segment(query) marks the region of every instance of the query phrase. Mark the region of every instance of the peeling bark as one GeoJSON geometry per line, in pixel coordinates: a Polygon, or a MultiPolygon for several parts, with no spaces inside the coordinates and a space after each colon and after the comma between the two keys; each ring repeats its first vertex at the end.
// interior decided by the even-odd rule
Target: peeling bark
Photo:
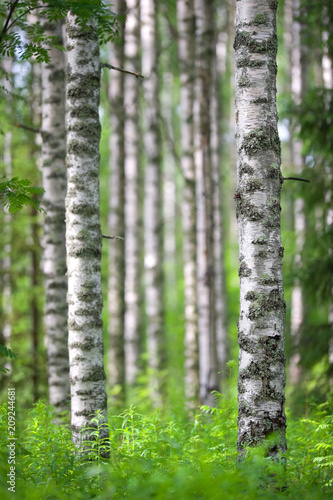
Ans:
{"type": "Polygon", "coordinates": [[[239,274],[240,278],[240,314],[238,327],[239,349],[239,363],[238,396],[239,406],[238,429],[238,450],[243,453],[245,446],[261,444],[268,438],[267,453],[272,457],[286,453],[286,419],[284,410],[285,392],[284,318],[285,314],[282,274],[282,262],[283,250],[281,242],[280,217],[280,193],[283,180],[280,171],[281,156],[277,125],[276,94],[276,59],[277,47],[276,24],[276,2],[265,0],[241,0],[237,1],[235,47],[236,59],[236,142],[238,155],[237,166],[238,185],[236,195],[240,260],[239,274]]]}

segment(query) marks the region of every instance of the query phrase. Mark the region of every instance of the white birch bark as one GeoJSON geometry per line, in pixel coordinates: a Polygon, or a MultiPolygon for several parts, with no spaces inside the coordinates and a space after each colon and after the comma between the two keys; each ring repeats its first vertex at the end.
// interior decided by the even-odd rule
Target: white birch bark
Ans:
{"type": "MultiPolygon", "coordinates": [[[[125,346],[125,380],[130,385],[134,385],[138,377],[140,353],[140,272],[141,268],[140,261],[141,244],[140,235],[140,199],[139,195],[140,155],[139,143],[140,139],[139,120],[139,80],[130,75],[126,75],[124,99],[125,105],[125,201],[125,311],[124,324],[125,346]]],[[[139,0],[127,0],[127,19],[125,27],[125,55],[126,69],[136,72],[140,71],[140,15],[139,0]]]]}
{"type": "MultiPolygon", "coordinates": [[[[67,157],[66,238],[68,285],[68,322],[71,398],[71,414],[73,439],[78,445],[83,437],[79,433],[85,425],[89,424],[92,414],[99,409],[106,420],[107,403],[103,357],[103,344],[101,311],[103,305],[101,287],[101,245],[102,241],[99,214],[99,146],[101,129],[99,120],[100,76],[99,43],[94,20],[91,21],[85,31],[75,22],[75,16],[70,12],[67,17],[67,40],[68,62],[66,73],[67,115],[67,157]]],[[[100,439],[108,437],[107,427],[103,427],[100,433],[100,439]]],[[[85,436],[88,440],[90,433],[86,432],[85,436]]]]}
{"type": "MultiPolygon", "coordinates": [[[[123,403],[124,399],[125,369],[124,362],[124,242],[120,240],[112,240],[109,244],[109,270],[108,293],[108,311],[109,315],[108,326],[108,337],[109,341],[108,354],[108,375],[110,386],[115,393],[113,397],[113,404],[123,403]]],[[[109,142],[110,148],[110,178],[109,189],[110,197],[108,226],[110,235],[118,235],[124,238],[124,73],[112,70],[110,77],[109,92],[109,98],[111,106],[111,114],[110,119],[111,133],[109,142]]],[[[110,59],[110,64],[122,68],[124,64],[124,46],[122,42],[124,35],[124,25],[121,24],[119,36],[121,43],[113,44],[110,59]]],[[[114,6],[115,10],[118,14],[125,14],[125,0],[117,0],[114,6]]]]}
{"type": "MultiPolygon", "coordinates": [[[[50,403],[58,413],[69,409],[69,399],[70,395],[69,376],[67,315],[68,310],[66,301],[67,285],[66,266],[65,225],[66,168],[65,164],[66,148],[65,115],[65,79],[64,52],[52,46],[49,53],[51,61],[42,65],[42,161],[43,185],[45,192],[43,199],[43,206],[46,211],[44,222],[43,255],[43,269],[46,301],[44,316],[48,362],[48,376],[49,398],[50,403]]],[[[57,37],[57,45],[62,45],[62,23],[53,24],[42,20],[46,35],[57,37]]]]}
{"type": "Polygon", "coordinates": [[[285,389],[284,323],[285,315],[282,274],[282,262],[283,248],[281,242],[280,219],[280,193],[283,180],[280,171],[281,154],[277,126],[276,93],[276,56],[277,50],[276,17],[277,2],[273,0],[238,0],[236,14],[236,34],[234,44],[236,56],[236,142],[238,155],[237,166],[238,184],[236,193],[240,263],[239,271],[240,281],[240,314],[238,327],[239,357],[238,399],[239,403],[238,430],[238,450],[242,452],[245,446],[260,444],[267,438],[271,439],[267,448],[267,455],[273,457],[286,452],[286,419],[284,411],[285,389]]]}
{"type": "Polygon", "coordinates": [[[178,22],[180,79],[181,83],[180,92],[181,124],[181,166],[184,179],[184,189],[182,201],[183,251],[184,269],[185,321],[185,336],[184,340],[185,360],[185,397],[188,408],[193,410],[199,401],[198,327],[197,308],[197,264],[196,227],[196,189],[194,155],[194,121],[193,116],[194,94],[195,28],[194,7],[193,0],[177,0],[177,12],[178,22]]]}
{"type": "Polygon", "coordinates": [[[147,106],[145,110],[145,122],[144,143],[146,163],[145,168],[144,224],[144,250],[145,284],[146,334],[149,375],[151,390],[151,395],[156,404],[161,402],[163,394],[163,376],[161,372],[165,366],[166,352],[163,323],[163,244],[162,201],[162,163],[160,125],[160,111],[158,62],[157,0],[141,0],[141,34],[142,56],[142,71],[145,77],[143,84],[145,101],[147,106]]]}
{"type": "Polygon", "coordinates": [[[203,404],[214,405],[212,390],[219,390],[216,344],[215,317],[215,296],[213,240],[214,223],[213,218],[213,190],[211,152],[210,146],[211,134],[210,111],[211,71],[212,58],[211,48],[213,5],[212,0],[195,0],[196,28],[196,60],[197,78],[195,106],[194,110],[196,123],[195,150],[197,217],[197,266],[198,312],[199,352],[200,397],[203,404]]]}
{"type": "MultiPolygon", "coordinates": [[[[299,106],[305,91],[305,69],[304,65],[305,53],[305,49],[302,45],[301,34],[301,26],[298,20],[300,13],[300,0],[293,0],[292,5],[292,37],[291,60],[291,90],[294,102],[299,106]]],[[[299,351],[300,331],[304,318],[303,292],[298,278],[296,279],[293,287],[291,299],[291,335],[294,347],[294,352],[290,359],[289,371],[290,377],[290,383],[296,384],[300,381],[301,369],[299,365],[300,357],[299,351]]],[[[305,240],[305,234],[306,226],[304,200],[298,197],[294,202],[294,220],[295,242],[295,251],[294,265],[297,270],[302,266],[301,255],[305,240]]],[[[302,142],[296,138],[297,130],[292,133],[294,134],[291,143],[292,162],[296,174],[301,174],[304,167],[304,159],[302,155],[302,142]]]]}
{"type": "MultiPolygon", "coordinates": [[[[214,30],[210,36],[211,50],[211,79],[210,102],[210,116],[211,130],[210,139],[213,193],[213,251],[214,285],[215,325],[216,347],[217,363],[220,383],[224,389],[228,373],[226,362],[227,363],[229,356],[229,346],[227,326],[227,300],[224,263],[224,245],[223,222],[223,214],[221,186],[221,143],[220,139],[221,133],[220,124],[220,105],[218,93],[219,85],[219,77],[217,59],[217,31],[215,23],[211,23],[214,30]]],[[[216,19],[216,10],[212,4],[211,10],[213,14],[210,19],[216,19]]],[[[225,22],[222,30],[225,32],[227,27],[225,22]]],[[[222,53],[226,50],[226,46],[220,48],[222,53]]],[[[227,18],[225,9],[223,13],[227,18]]]]}

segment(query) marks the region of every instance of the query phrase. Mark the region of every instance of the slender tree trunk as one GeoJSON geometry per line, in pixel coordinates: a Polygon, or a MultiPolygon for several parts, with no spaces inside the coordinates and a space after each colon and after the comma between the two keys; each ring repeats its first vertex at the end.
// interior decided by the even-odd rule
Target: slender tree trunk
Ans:
{"type": "MultiPolygon", "coordinates": [[[[103,303],[101,288],[101,246],[102,242],[99,213],[99,146],[101,129],[99,120],[100,78],[99,45],[95,21],[93,19],[84,31],[75,21],[75,16],[70,12],[67,17],[67,41],[68,63],[66,73],[67,113],[67,154],[66,158],[67,170],[66,229],[67,268],[68,278],[68,322],[71,398],[71,413],[73,440],[79,444],[83,438],[94,439],[88,430],[83,437],[80,433],[84,426],[89,425],[93,412],[100,410],[105,423],[107,404],[105,374],[103,361],[102,310],[103,303]]],[[[104,426],[100,432],[100,439],[108,438],[108,429],[104,426]]]]}
{"type": "Polygon", "coordinates": [[[143,84],[146,104],[144,142],[146,162],[145,171],[144,224],[144,245],[146,328],[147,349],[152,397],[156,404],[161,402],[163,394],[163,377],[162,373],[165,365],[166,350],[163,323],[163,244],[162,201],[162,156],[161,151],[162,147],[160,129],[160,111],[158,62],[157,0],[141,0],[141,13],[142,71],[145,77],[143,84]]]}
{"type": "MultiPolygon", "coordinates": [[[[69,378],[67,313],[68,309],[66,300],[67,288],[66,263],[65,230],[66,167],[65,162],[66,151],[64,53],[53,46],[50,51],[51,62],[42,64],[42,135],[43,185],[45,192],[43,203],[45,209],[43,265],[46,298],[45,309],[45,321],[48,364],[48,375],[49,397],[50,404],[54,406],[57,414],[69,409],[69,397],[70,393],[69,378]]],[[[44,20],[44,27],[46,35],[57,37],[57,45],[62,45],[62,23],[51,24],[44,20]]]]}
{"type": "MultiPolygon", "coordinates": [[[[109,314],[108,329],[109,338],[108,359],[108,375],[111,388],[114,392],[113,403],[117,405],[124,402],[125,395],[124,391],[125,379],[124,350],[124,242],[120,240],[110,241],[109,253],[108,310],[109,314]]],[[[111,111],[110,124],[111,128],[110,143],[110,180],[109,189],[110,193],[109,216],[108,224],[109,228],[109,234],[124,237],[124,76],[123,72],[113,71],[111,75],[109,90],[109,98],[111,105],[111,111]]],[[[114,44],[110,59],[110,64],[120,67],[124,67],[124,47],[123,43],[124,33],[123,23],[120,27],[119,37],[122,43],[114,44]]],[[[125,14],[126,9],[125,0],[117,0],[115,7],[117,14],[125,14]]]]}
{"type": "MultiPolygon", "coordinates": [[[[227,326],[227,300],[225,279],[224,256],[223,214],[221,186],[221,143],[220,139],[221,135],[220,118],[221,118],[220,105],[220,99],[218,94],[220,86],[217,59],[217,28],[213,22],[214,30],[210,37],[211,51],[211,79],[210,102],[210,114],[211,130],[210,139],[213,192],[213,251],[214,285],[215,325],[216,347],[217,362],[220,384],[225,389],[228,373],[226,364],[229,358],[229,346],[227,326]]],[[[217,14],[213,4],[210,11],[214,14],[211,18],[216,19],[217,14]]],[[[226,31],[226,21],[224,24],[224,31],[226,31]]],[[[223,15],[227,18],[225,10],[223,15]]]]}
{"type": "MultiPolygon", "coordinates": [[[[33,401],[37,402],[40,396],[40,386],[41,365],[39,361],[39,355],[41,335],[42,319],[42,312],[40,308],[39,296],[40,276],[40,259],[41,255],[40,238],[40,222],[38,212],[32,207],[30,211],[31,231],[29,239],[31,266],[31,288],[32,292],[29,298],[30,302],[31,326],[31,346],[32,352],[31,357],[32,383],[33,401]]],[[[32,65],[32,82],[30,108],[33,124],[37,129],[40,127],[41,115],[41,65],[35,61],[32,65]]],[[[36,163],[39,168],[41,167],[40,147],[41,145],[41,136],[38,132],[34,137],[35,140],[31,142],[31,157],[37,157],[36,163]]],[[[38,19],[35,15],[31,15],[30,23],[37,23],[38,19]]]]}
{"type": "Polygon", "coordinates": [[[216,344],[214,261],[213,236],[214,227],[213,214],[213,194],[211,146],[211,124],[210,119],[211,93],[211,70],[212,64],[211,41],[213,34],[212,22],[213,16],[213,0],[195,0],[196,25],[196,53],[197,75],[197,93],[195,111],[197,128],[195,149],[197,212],[197,242],[198,306],[199,354],[200,380],[200,395],[202,403],[213,405],[214,401],[211,391],[219,389],[216,344]]]}
{"type": "Polygon", "coordinates": [[[267,438],[271,439],[267,448],[267,454],[272,457],[286,453],[286,419],[284,411],[285,389],[284,323],[285,315],[285,303],[283,294],[282,265],[283,248],[281,244],[280,215],[280,196],[282,177],[280,172],[281,154],[277,126],[276,93],[276,54],[277,50],[276,17],[277,2],[269,0],[241,0],[237,2],[236,21],[236,34],[234,44],[236,55],[236,139],[238,154],[237,168],[238,184],[236,193],[240,260],[239,274],[240,278],[240,314],[238,328],[239,362],[238,397],[239,402],[238,431],[238,451],[243,452],[245,446],[260,444],[267,438]]]}
{"type": "Polygon", "coordinates": [[[39,388],[40,370],[39,355],[40,333],[42,320],[38,297],[38,291],[40,283],[40,278],[39,274],[40,268],[40,257],[41,253],[40,244],[40,236],[38,216],[38,213],[33,207],[30,212],[32,221],[31,226],[32,237],[31,254],[31,288],[32,292],[30,301],[31,321],[32,351],[32,372],[33,400],[35,404],[40,396],[39,388]]]}
{"type": "Polygon", "coordinates": [[[181,166],[184,178],[184,189],[182,205],[183,248],[184,270],[185,316],[185,337],[184,341],[185,355],[185,396],[188,408],[193,410],[199,401],[198,329],[197,306],[197,256],[196,233],[196,189],[194,155],[194,128],[193,109],[194,99],[195,23],[193,0],[177,0],[177,6],[179,45],[180,82],[181,80],[180,95],[181,119],[181,166]]]}
{"type": "MultiPolygon", "coordinates": [[[[291,91],[295,104],[299,106],[305,93],[306,71],[305,61],[306,57],[306,48],[302,45],[301,32],[302,27],[298,20],[300,13],[300,4],[299,0],[293,0],[292,5],[292,37],[291,60],[291,91]]],[[[291,356],[289,369],[290,373],[290,382],[295,385],[300,381],[301,369],[299,365],[300,357],[299,351],[300,335],[300,330],[304,320],[304,309],[303,292],[298,278],[295,280],[291,298],[291,334],[294,347],[294,354],[291,356]]],[[[294,228],[296,237],[295,244],[295,250],[294,267],[299,270],[302,266],[301,255],[305,240],[305,234],[306,226],[304,200],[299,197],[294,200],[294,228]]],[[[291,142],[292,163],[293,163],[295,174],[301,174],[304,167],[304,159],[302,155],[302,142],[296,138],[297,131],[293,131],[291,142]]]]}
{"type": "MultiPolygon", "coordinates": [[[[10,273],[11,269],[12,231],[11,226],[12,220],[12,216],[5,207],[2,207],[3,219],[3,228],[2,235],[3,249],[2,270],[3,301],[2,306],[1,327],[2,327],[0,343],[10,348],[12,328],[11,325],[12,303],[12,290],[10,273]]],[[[9,129],[4,136],[3,141],[3,160],[5,171],[5,175],[9,180],[12,176],[12,133],[9,129]]],[[[9,116],[12,112],[11,93],[12,95],[12,58],[5,57],[3,63],[4,68],[8,75],[8,79],[3,81],[3,85],[7,92],[8,103],[6,108],[9,116]]],[[[4,367],[11,371],[12,365],[10,359],[7,359],[4,367]]],[[[8,373],[6,377],[11,377],[11,373],[8,373]]]]}
{"type": "MultiPolygon", "coordinates": [[[[125,121],[125,141],[126,145],[125,152],[125,311],[124,324],[125,346],[125,380],[130,385],[134,385],[137,380],[141,350],[140,343],[140,297],[141,247],[140,214],[141,210],[139,177],[140,173],[140,157],[139,102],[139,80],[130,75],[125,75],[125,87],[124,100],[126,108],[125,121]]],[[[125,51],[126,69],[136,72],[140,71],[140,15],[139,0],[127,0],[127,21],[125,27],[125,51]]]]}

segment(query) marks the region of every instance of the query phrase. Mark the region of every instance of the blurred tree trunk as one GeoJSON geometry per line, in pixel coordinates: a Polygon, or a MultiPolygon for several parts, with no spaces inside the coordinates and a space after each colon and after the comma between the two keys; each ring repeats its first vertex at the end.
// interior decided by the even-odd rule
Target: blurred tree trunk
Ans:
{"type": "Polygon", "coordinates": [[[30,247],[31,251],[31,289],[32,291],[30,300],[31,322],[32,350],[32,358],[31,362],[32,370],[33,400],[35,404],[39,400],[40,394],[39,386],[40,376],[39,350],[42,319],[39,304],[40,270],[40,258],[41,254],[40,241],[40,226],[38,218],[38,212],[32,207],[30,211],[31,219],[31,243],[30,247]]]}
{"type": "MultiPolygon", "coordinates": [[[[286,3],[286,18],[292,20],[291,31],[291,47],[288,47],[290,57],[291,79],[291,91],[292,97],[296,105],[299,107],[306,92],[306,64],[307,48],[303,43],[301,34],[302,30],[302,26],[298,20],[300,15],[300,0],[293,0],[286,3]]],[[[296,278],[293,286],[291,300],[291,333],[293,344],[293,353],[290,359],[289,374],[290,372],[290,383],[295,385],[300,382],[301,373],[299,348],[300,340],[300,330],[304,321],[304,306],[303,291],[298,278],[296,278]]],[[[294,268],[299,271],[302,266],[301,254],[305,241],[306,222],[304,200],[298,196],[294,201],[294,215],[295,247],[294,268]]],[[[300,175],[304,168],[305,162],[302,153],[302,141],[296,137],[298,130],[291,130],[291,160],[294,174],[300,175]]]]}
{"type": "MultiPolygon", "coordinates": [[[[67,318],[68,309],[66,300],[67,288],[65,235],[66,230],[65,225],[66,169],[65,163],[66,149],[65,114],[65,104],[64,53],[53,46],[50,50],[51,62],[42,64],[42,124],[41,128],[42,136],[43,185],[45,192],[43,199],[43,205],[46,211],[44,224],[43,265],[46,301],[44,317],[46,332],[46,339],[48,363],[48,376],[49,398],[50,404],[55,407],[56,414],[69,409],[69,396],[70,398],[67,318]]],[[[62,23],[50,23],[42,19],[46,35],[56,37],[58,45],[63,46],[62,29],[62,23]]]]}
{"type": "MultiPolygon", "coordinates": [[[[11,343],[12,326],[11,325],[12,303],[11,268],[12,236],[12,216],[5,207],[1,207],[3,219],[2,242],[3,254],[1,270],[2,274],[2,301],[0,313],[1,321],[0,344],[10,347],[11,343]]],[[[8,129],[3,138],[3,154],[4,174],[9,180],[12,176],[12,131],[8,129]]],[[[8,116],[12,116],[12,67],[13,61],[11,57],[4,57],[3,62],[4,70],[7,72],[8,78],[3,80],[2,85],[6,91],[7,109],[8,116]]],[[[12,366],[10,358],[7,358],[4,367],[11,371],[12,366]]],[[[10,379],[12,374],[8,373],[5,378],[10,379]]]]}
{"type": "MultiPolygon", "coordinates": [[[[72,432],[74,442],[79,444],[83,439],[94,439],[90,431],[80,434],[84,426],[89,425],[93,412],[100,410],[103,422],[107,421],[107,401],[103,358],[102,311],[103,303],[101,287],[101,247],[102,241],[99,212],[99,146],[101,129],[99,119],[100,81],[99,43],[96,24],[93,18],[84,31],[75,21],[75,16],[70,12],[67,17],[67,40],[68,62],[66,74],[67,120],[67,157],[66,237],[68,284],[68,324],[70,371],[72,432]]],[[[108,439],[107,427],[101,427],[99,439],[108,439]]]]}
{"type": "Polygon", "coordinates": [[[236,32],[234,44],[236,59],[236,142],[238,154],[237,166],[238,184],[236,192],[240,265],[239,269],[240,283],[240,312],[238,328],[239,358],[238,399],[239,403],[238,424],[238,449],[241,454],[246,446],[260,444],[269,436],[270,440],[267,446],[267,455],[274,458],[286,452],[286,419],[284,411],[285,393],[285,369],[284,336],[285,303],[283,294],[282,265],[283,248],[281,242],[280,217],[280,197],[282,178],[280,170],[281,152],[277,126],[276,93],[276,55],[277,51],[276,14],[277,3],[269,0],[242,0],[237,2],[236,19],[236,32]]]}
{"type": "Polygon", "coordinates": [[[197,211],[197,268],[199,353],[200,397],[203,404],[214,405],[214,399],[211,392],[219,389],[218,377],[216,334],[214,267],[214,258],[213,179],[211,149],[211,104],[212,66],[213,62],[212,53],[212,40],[214,36],[214,7],[213,0],[195,0],[196,28],[196,80],[195,117],[196,123],[195,146],[196,189],[197,211]]]}
{"type": "MultiPolygon", "coordinates": [[[[214,293],[215,315],[215,327],[217,362],[220,385],[225,389],[228,372],[226,364],[229,358],[229,346],[227,326],[227,302],[225,278],[224,249],[225,244],[223,232],[223,214],[221,186],[221,142],[220,138],[222,134],[220,125],[221,113],[221,109],[219,93],[221,84],[220,77],[218,70],[217,49],[218,45],[216,24],[212,23],[214,30],[211,34],[210,38],[211,48],[211,79],[210,102],[210,116],[211,130],[210,139],[212,172],[213,194],[213,251],[214,273],[214,293]]],[[[228,18],[225,8],[223,8],[223,13],[224,19],[222,31],[226,33],[228,18]]],[[[212,19],[217,19],[217,13],[213,3],[211,7],[212,19]]],[[[226,51],[226,45],[221,49],[226,51]]]]}
{"type": "MultiPolygon", "coordinates": [[[[108,292],[108,311],[109,315],[108,326],[108,339],[109,343],[108,354],[108,373],[109,381],[113,395],[113,404],[121,405],[125,398],[124,331],[124,242],[116,239],[109,242],[109,269],[108,292]]],[[[110,147],[110,179],[109,190],[110,194],[108,226],[110,235],[116,235],[124,237],[124,73],[112,70],[110,78],[109,91],[109,99],[111,106],[111,112],[110,123],[111,131],[109,143],[110,147]]],[[[124,67],[124,24],[120,24],[119,42],[113,44],[110,59],[110,64],[120,67],[124,67]]],[[[125,0],[118,0],[113,7],[118,14],[125,14],[126,10],[125,0]]]]}
{"type": "Polygon", "coordinates": [[[145,283],[146,331],[149,377],[153,400],[155,404],[160,403],[163,395],[163,370],[165,366],[166,350],[164,334],[163,299],[163,233],[162,210],[162,144],[160,130],[160,110],[158,64],[158,49],[159,45],[157,19],[157,0],[141,0],[141,33],[142,55],[142,71],[145,77],[143,82],[144,96],[146,102],[144,142],[146,163],[145,168],[144,224],[144,249],[145,283]]]}
{"type": "MultiPolygon", "coordinates": [[[[124,88],[125,116],[125,188],[125,311],[124,324],[125,346],[125,377],[127,384],[134,385],[137,380],[141,350],[140,345],[140,307],[141,247],[141,220],[140,215],[141,211],[140,196],[140,141],[139,118],[139,80],[130,75],[126,75],[124,88]]],[[[125,57],[126,69],[136,72],[140,71],[140,13],[139,0],[127,0],[127,19],[125,27],[125,57]]]]}
{"type": "MultiPolygon", "coordinates": [[[[38,213],[32,206],[30,210],[31,231],[28,237],[30,251],[31,267],[31,293],[30,297],[31,329],[31,336],[32,350],[31,361],[33,401],[37,402],[40,396],[40,390],[39,386],[40,382],[41,366],[39,360],[39,356],[42,322],[42,313],[39,302],[40,271],[41,250],[40,237],[40,221],[38,213]]],[[[32,63],[32,75],[30,101],[30,109],[33,125],[36,129],[40,129],[41,115],[41,65],[35,61],[32,63]]],[[[41,145],[41,135],[37,133],[34,141],[31,141],[31,157],[36,158],[36,167],[41,167],[40,149],[41,145]]],[[[38,23],[38,18],[34,15],[30,15],[30,23],[38,23]]]]}
{"type": "Polygon", "coordinates": [[[183,251],[184,267],[185,322],[185,337],[184,341],[185,355],[185,396],[188,409],[194,409],[199,401],[198,327],[197,308],[197,256],[196,233],[196,188],[194,154],[194,119],[193,114],[195,69],[195,21],[193,0],[177,0],[177,9],[179,42],[180,88],[181,130],[181,166],[184,179],[184,191],[182,201],[183,251]]]}

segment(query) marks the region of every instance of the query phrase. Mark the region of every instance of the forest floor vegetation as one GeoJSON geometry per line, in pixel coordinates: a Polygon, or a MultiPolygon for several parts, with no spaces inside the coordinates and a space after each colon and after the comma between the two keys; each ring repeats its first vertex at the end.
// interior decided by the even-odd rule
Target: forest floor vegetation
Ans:
{"type": "MultiPolygon", "coordinates": [[[[296,418],[288,414],[288,445],[287,462],[274,463],[265,457],[264,449],[250,450],[245,461],[241,463],[237,462],[237,399],[216,394],[218,403],[215,408],[202,406],[192,418],[176,413],[163,414],[160,410],[148,411],[132,406],[121,412],[112,411],[109,415],[109,443],[110,457],[107,461],[103,456],[104,444],[97,439],[91,447],[87,458],[81,459],[71,440],[71,433],[68,425],[55,425],[53,409],[40,401],[30,410],[26,419],[18,419],[15,464],[16,481],[14,497],[8,487],[7,405],[0,407],[0,490],[2,499],[16,498],[33,500],[48,499],[112,499],[125,498],[138,500],[157,499],[166,500],[219,499],[256,499],[261,498],[317,499],[333,497],[333,418],[330,403],[314,406],[308,417],[296,418]]],[[[92,425],[98,428],[100,419],[98,414],[92,418],[92,425]]]]}

